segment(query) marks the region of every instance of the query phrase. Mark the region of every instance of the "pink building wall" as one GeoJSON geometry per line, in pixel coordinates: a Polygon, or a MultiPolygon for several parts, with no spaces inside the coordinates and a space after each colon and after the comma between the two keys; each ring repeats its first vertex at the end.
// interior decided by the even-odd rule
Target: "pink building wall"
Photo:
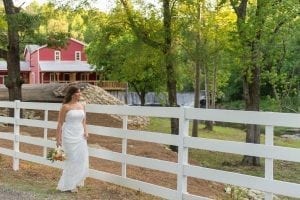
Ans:
{"type": "Polygon", "coordinates": [[[55,60],[55,51],[60,51],[61,53],[61,61],[74,61],[75,59],[75,53],[76,51],[80,51],[81,53],[81,59],[82,61],[86,61],[86,56],[84,52],[84,45],[74,41],[70,39],[67,44],[67,46],[66,48],[54,49],[46,47],[40,48],[40,53],[39,60],[42,61],[51,61],[55,60]]]}
{"type": "Polygon", "coordinates": [[[31,84],[35,84],[39,83],[40,79],[39,81],[39,74],[38,57],[39,57],[38,52],[40,50],[37,50],[30,55],[29,56],[29,60],[26,60],[30,62],[30,67],[31,71],[29,77],[30,75],[29,79],[29,83],[31,84]]]}

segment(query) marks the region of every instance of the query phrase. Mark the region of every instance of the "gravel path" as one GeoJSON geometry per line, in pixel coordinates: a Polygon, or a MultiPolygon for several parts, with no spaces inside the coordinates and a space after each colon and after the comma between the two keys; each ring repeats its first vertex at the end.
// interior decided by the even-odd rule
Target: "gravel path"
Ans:
{"type": "Polygon", "coordinates": [[[11,200],[37,200],[37,198],[32,193],[28,192],[19,191],[9,188],[4,187],[6,186],[0,185],[0,199],[11,200]]]}

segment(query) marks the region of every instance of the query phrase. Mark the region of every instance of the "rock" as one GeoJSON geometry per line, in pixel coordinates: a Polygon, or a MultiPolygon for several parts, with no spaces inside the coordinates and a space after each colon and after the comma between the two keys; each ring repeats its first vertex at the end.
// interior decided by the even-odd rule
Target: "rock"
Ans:
{"type": "MultiPolygon", "coordinates": [[[[100,87],[88,84],[81,88],[83,101],[84,101],[88,104],[92,104],[111,105],[125,105],[124,103],[117,98],[110,94],[106,91],[100,87]]],[[[129,116],[128,119],[128,128],[131,129],[141,129],[148,125],[150,120],[146,117],[138,116],[129,116]]],[[[111,115],[111,116],[119,121],[122,121],[122,117],[118,115],[111,115]]]]}
{"type": "Polygon", "coordinates": [[[230,194],[231,194],[231,186],[230,188],[229,186],[225,188],[225,193],[230,194]]]}
{"type": "MultiPolygon", "coordinates": [[[[230,185],[227,185],[224,189],[225,193],[229,194],[230,195],[232,199],[245,199],[250,200],[248,199],[255,200],[263,200],[265,195],[265,193],[264,192],[252,189],[245,188],[243,187],[234,186],[230,185]]],[[[279,198],[275,195],[273,195],[275,200],[279,198]]]]}

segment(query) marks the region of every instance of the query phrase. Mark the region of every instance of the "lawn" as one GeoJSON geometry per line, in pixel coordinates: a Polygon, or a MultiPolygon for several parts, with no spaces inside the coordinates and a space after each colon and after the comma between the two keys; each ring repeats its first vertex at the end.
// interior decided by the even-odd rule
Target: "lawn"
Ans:
{"type": "MultiPolygon", "coordinates": [[[[233,172],[255,176],[264,177],[264,158],[261,158],[261,165],[256,167],[250,166],[245,166],[240,163],[244,155],[239,155],[219,152],[215,152],[203,150],[193,149],[189,149],[189,159],[195,161],[199,165],[210,168],[223,170],[233,172]]],[[[223,140],[244,142],[246,134],[244,128],[231,128],[232,124],[225,125],[214,125],[213,131],[207,131],[204,126],[201,122],[198,131],[198,137],[223,140]]],[[[292,182],[296,183],[300,183],[300,163],[296,163],[284,161],[276,160],[274,162],[274,179],[284,181],[292,182]]],[[[151,118],[150,124],[147,128],[148,131],[167,133],[170,133],[170,124],[169,119],[157,118],[151,118]]],[[[278,128],[274,137],[274,145],[288,147],[296,148],[300,148],[300,140],[295,140],[279,137],[284,129],[278,128]]],[[[263,129],[262,127],[261,143],[264,143],[264,138],[263,129]]],[[[189,130],[189,134],[191,135],[192,123],[190,122],[189,130]]]]}

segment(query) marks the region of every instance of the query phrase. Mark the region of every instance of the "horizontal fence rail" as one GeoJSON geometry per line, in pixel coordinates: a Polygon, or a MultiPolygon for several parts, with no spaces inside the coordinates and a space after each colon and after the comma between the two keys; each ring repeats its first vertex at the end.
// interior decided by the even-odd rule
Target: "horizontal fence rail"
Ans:
{"type": "Polygon", "coordinates": [[[223,122],[227,122],[245,124],[267,125],[276,126],[288,127],[299,128],[300,116],[299,114],[289,113],[281,113],[267,112],[245,111],[230,110],[208,109],[204,109],[186,108],[186,119],[193,119],[213,121],[223,122]]]}
{"type": "MultiPolygon", "coordinates": [[[[89,149],[89,156],[107,160],[117,162],[122,164],[122,175],[117,175],[92,169],[90,169],[90,177],[138,190],[167,199],[204,200],[210,199],[207,197],[203,197],[187,193],[187,177],[191,177],[258,190],[265,192],[265,199],[273,199],[273,194],[283,195],[291,197],[300,197],[300,184],[273,180],[274,160],[282,160],[300,163],[300,149],[294,148],[282,147],[273,145],[274,133],[274,127],[278,126],[283,127],[300,128],[300,114],[242,111],[210,109],[204,109],[185,107],[146,107],[119,105],[104,105],[88,104],[86,107],[86,113],[98,113],[123,116],[123,128],[117,128],[92,125],[86,125],[90,134],[119,138],[122,140],[122,152],[115,152],[90,146],[89,149]],[[188,163],[188,149],[197,149],[216,152],[220,152],[241,155],[247,155],[265,158],[265,177],[259,177],[213,169],[192,165],[188,163]],[[223,140],[189,137],[189,121],[194,120],[204,120],[242,124],[253,124],[265,126],[265,144],[255,144],[223,140]],[[133,140],[168,145],[178,146],[178,158],[177,162],[173,162],[127,154],[127,140],[133,140]],[[162,133],[137,130],[127,130],[128,116],[140,116],[166,118],[175,118],[179,119],[179,135],[174,135],[162,133]],[[177,175],[177,189],[171,189],[126,177],[126,165],[130,165],[173,174],[177,175]]],[[[14,132],[0,132],[0,139],[13,141],[13,149],[9,149],[0,147],[0,153],[9,156],[13,157],[13,170],[19,170],[19,159],[37,163],[58,168],[62,168],[61,162],[52,163],[45,159],[47,148],[55,148],[55,140],[48,140],[47,134],[47,130],[56,128],[57,122],[48,120],[48,111],[59,111],[61,104],[51,103],[43,103],[23,102],[17,101],[13,102],[1,101],[0,108],[7,108],[14,109],[14,117],[8,117],[0,116],[0,123],[10,124],[14,125],[14,132]],[[20,126],[38,127],[44,129],[44,138],[39,138],[20,134],[20,126]],[[20,152],[19,147],[20,143],[24,143],[43,147],[44,151],[43,156],[32,155],[28,153],[20,152]],[[20,109],[44,110],[44,120],[20,118],[20,109]]]]}

